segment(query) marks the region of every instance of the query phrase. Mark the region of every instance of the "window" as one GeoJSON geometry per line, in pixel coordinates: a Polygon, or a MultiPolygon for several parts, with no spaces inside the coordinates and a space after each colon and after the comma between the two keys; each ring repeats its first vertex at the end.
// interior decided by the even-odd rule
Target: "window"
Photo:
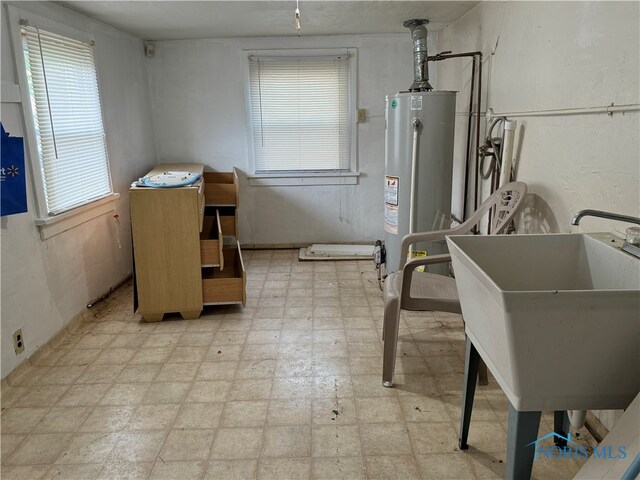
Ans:
{"type": "Polygon", "coordinates": [[[56,215],[112,194],[100,101],[92,43],[80,41],[27,25],[23,21],[20,31],[35,130],[41,175],[45,195],[47,215],[56,215]]]}
{"type": "Polygon", "coordinates": [[[327,172],[342,172],[351,170],[352,144],[352,124],[350,55],[296,57],[249,55],[249,93],[254,161],[254,170],[256,174],[327,172]]]}

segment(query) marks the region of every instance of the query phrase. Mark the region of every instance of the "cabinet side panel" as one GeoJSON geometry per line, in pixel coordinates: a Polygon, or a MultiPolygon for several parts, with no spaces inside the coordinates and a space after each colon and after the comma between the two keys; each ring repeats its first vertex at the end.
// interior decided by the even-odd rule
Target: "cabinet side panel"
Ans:
{"type": "Polygon", "coordinates": [[[200,227],[197,190],[190,188],[182,189],[152,189],[131,191],[130,205],[140,309],[141,314],[153,313],[202,310],[202,301],[200,243],[199,231],[200,227]]]}

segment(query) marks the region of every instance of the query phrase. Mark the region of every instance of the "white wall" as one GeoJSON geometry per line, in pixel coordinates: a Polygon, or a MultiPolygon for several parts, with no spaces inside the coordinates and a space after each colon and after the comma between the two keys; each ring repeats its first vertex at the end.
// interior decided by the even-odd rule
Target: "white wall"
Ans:
{"type": "MultiPolygon", "coordinates": [[[[498,112],[520,112],[608,105],[613,102],[617,105],[640,103],[640,4],[636,2],[483,2],[438,34],[438,43],[441,50],[463,51],[482,50],[485,60],[485,84],[489,91],[487,106],[498,112]]],[[[613,114],[531,117],[517,118],[519,124],[516,136],[517,179],[527,182],[530,193],[520,231],[529,233],[566,232],[570,230],[599,231],[624,230],[626,225],[606,220],[584,218],[579,227],[569,227],[570,216],[579,209],[594,208],[638,216],[640,212],[640,132],[639,111],[623,114],[613,114]]],[[[462,98],[467,98],[469,62],[462,60],[450,60],[439,64],[437,87],[460,90],[462,98]]],[[[456,149],[458,159],[464,155],[466,122],[462,115],[458,120],[456,149]]],[[[610,429],[616,415],[600,412],[600,418],[610,429]]]]}
{"type": "MultiPolygon", "coordinates": [[[[635,2],[483,2],[438,34],[439,50],[465,51],[482,50],[484,57],[483,104],[497,112],[525,112],[543,110],[640,103],[639,4],[635,2]]],[[[523,232],[565,232],[570,230],[569,219],[578,209],[593,208],[635,215],[640,215],[640,174],[639,115],[638,111],[610,116],[606,114],[513,118],[519,122],[516,134],[517,178],[528,183],[530,193],[523,232]]],[[[468,98],[470,60],[448,60],[438,64],[438,88],[460,90],[460,99],[468,98]]],[[[610,231],[615,228],[624,231],[625,225],[585,217],[580,226],[586,231],[610,231]]],[[[466,132],[466,118],[459,115],[456,130],[456,160],[464,158],[466,132]]]]}
{"type": "Polygon", "coordinates": [[[358,70],[357,87],[358,107],[367,109],[369,116],[366,122],[358,125],[358,167],[361,174],[358,185],[258,187],[242,182],[240,218],[240,241],[245,244],[283,244],[311,242],[353,242],[370,241],[383,237],[384,116],[384,94],[408,89],[413,79],[411,40],[408,32],[402,35],[221,39],[156,42],[156,56],[147,60],[156,142],[160,161],[202,162],[219,171],[229,170],[234,166],[246,173],[249,169],[247,122],[246,118],[244,64],[247,58],[242,49],[316,48],[357,47],[358,70]]]}
{"type": "MultiPolygon", "coordinates": [[[[119,229],[110,214],[99,217],[45,241],[41,241],[35,223],[34,193],[29,182],[27,188],[29,212],[1,218],[2,283],[1,302],[1,370],[3,378],[58,331],[92,299],[102,294],[132,270],[128,199],[128,185],[155,164],[156,156],[153,140],[142,40],[98,23],[59,5],[21,2],[19,7],[93,34],[96,42],[95,53],[104,113],[105,129],[114,190],[121,194],[117,210],[121,220],[119,229]],[[26,347],[23,353],[16,357],[12,344],[12,331],[22,327],[26,347]]],[[[3,6],[1,30],[2,37],[1,54],[2,82],[17,83],[8,28],[8,17],[3,6]]],[[[22,111],[20,104],[2,103],[1,121],[11,135],[24,137],[22,111]]],[[[28,94],[22,98],[28,102],[28,94]]]]}

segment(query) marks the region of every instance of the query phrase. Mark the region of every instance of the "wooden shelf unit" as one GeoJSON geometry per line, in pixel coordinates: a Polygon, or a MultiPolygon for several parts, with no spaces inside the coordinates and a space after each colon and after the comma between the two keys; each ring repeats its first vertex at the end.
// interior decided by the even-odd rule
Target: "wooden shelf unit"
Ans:
{"type": "Polygon", "coordinates": [[[246,304],[246,274],[237,237],[238,180],[237,172],[204,172],[204,166],[199,164],[162,164],[153,169],[148,175],[171,170],[186,171],[203,174],[202,178],[191,186],[172,188],[130,187],[130,202],[135,268],[135,277],[139,311],[145,321],[161,321],[165,313],[178,312],[186,319],[199,317],[204,304],[246,304]],[[224,246],[224,237],[233,237],[231,245],[224,246]]]}

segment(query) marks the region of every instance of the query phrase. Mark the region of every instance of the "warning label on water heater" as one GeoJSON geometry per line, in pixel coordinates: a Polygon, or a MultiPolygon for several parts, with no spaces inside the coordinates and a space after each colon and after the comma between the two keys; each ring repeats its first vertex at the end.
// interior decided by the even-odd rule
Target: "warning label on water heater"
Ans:
{"type": "Polygon", "coordinates": [[[398,207],[393,205],[385,204],[385,224],[384,228],[386,232],[393,234],[398,234],[398,207]]]}
{"type": "Polygon", "coordinates": [[[423,108],[423,101],[422,103],[423,98],[424,97],[415,95],[417,96],[412,95],[410,99],[410,108],[412,111],[417,110],[422,110],[423,108]]]}
{"type": "Polygon", "coordinates": [[[398,206],[398,195],[399,181],[399,177],[386,176],[385,178],[384,199],[386,204],[398,206]]]}

